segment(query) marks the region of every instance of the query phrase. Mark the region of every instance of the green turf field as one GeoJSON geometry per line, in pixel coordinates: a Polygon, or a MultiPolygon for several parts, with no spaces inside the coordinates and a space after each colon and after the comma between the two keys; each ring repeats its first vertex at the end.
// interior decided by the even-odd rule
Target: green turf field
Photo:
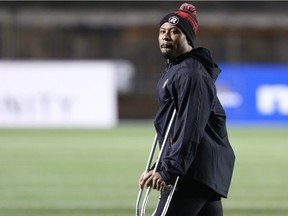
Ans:
{"type": "MultiPolygon", "coordinates": [[[[138,191],[138,177],[144,168],[154,135],[152,124],[145,123],[141,124],[122,124],[114,130],[0,130],[0,216],[39,216],[93,216],[125,216],[134,215],[135,202],[138,191]]],[[[269,216],[288,215],[288,134],[287,129],[244,129],[230,128],[230,141],[234,148],[237,158],[234,176],[229,198],[223,201],[226,216],[251,216],[262,215],[269,216]]]]}

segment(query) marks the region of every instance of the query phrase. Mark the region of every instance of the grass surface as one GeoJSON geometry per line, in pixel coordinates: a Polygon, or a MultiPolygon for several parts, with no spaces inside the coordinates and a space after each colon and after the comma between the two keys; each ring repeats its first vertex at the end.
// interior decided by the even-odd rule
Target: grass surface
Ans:
{"type": "MultiPolygon", "coordinates": [[[[36,215],[47,216],[88,216],[92,215],[103,216],[123,216],[134,215],[134,208],[138,190],[137,184],[139,175],[144,169],[154,135],[152,124],[123,124],[112,130],[0,130],[0,216],[32,216],[36,215]]],[[[288,149],[288,136],[287,129],[241,129],[234,128],[229,131],[231,143],[236,153],[236,165],[230,192],[228,200],[223,200],[225,216],[254,216],[258,215],[273,216],[288,215],[288,159],[287,155],[288,149]]]]}

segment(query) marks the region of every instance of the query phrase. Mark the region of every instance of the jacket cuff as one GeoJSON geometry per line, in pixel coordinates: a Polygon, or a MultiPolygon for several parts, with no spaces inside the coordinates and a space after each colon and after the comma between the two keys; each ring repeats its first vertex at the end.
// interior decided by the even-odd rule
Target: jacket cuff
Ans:
{"type": "Polygon", "coordinates": [[[159,173],[167,185],[171,183],[171,175],[164,169],[160,171],[159,172],[159,173]]]}

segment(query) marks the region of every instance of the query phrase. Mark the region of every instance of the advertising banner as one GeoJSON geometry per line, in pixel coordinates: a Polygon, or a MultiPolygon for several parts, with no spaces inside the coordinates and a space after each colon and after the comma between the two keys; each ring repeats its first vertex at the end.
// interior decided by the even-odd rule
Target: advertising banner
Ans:
{"type": "Polygon", "coordinates": [[[222,64],[218,66],[223,70],[216,82],[219,98],[227,114],[228,122],[237,123],[279,124],[288,124],[288,65],[268,64],[222,64]]]}
{"type": "Polygon", "coordinates": [[[108,62],[104,61],[6,61],[0,62],[0,127],[102,127],[111,127],[117,124],[118,119],[117,112],[117,100],[116,73],[119,68],[119,63],[108,62]]]}

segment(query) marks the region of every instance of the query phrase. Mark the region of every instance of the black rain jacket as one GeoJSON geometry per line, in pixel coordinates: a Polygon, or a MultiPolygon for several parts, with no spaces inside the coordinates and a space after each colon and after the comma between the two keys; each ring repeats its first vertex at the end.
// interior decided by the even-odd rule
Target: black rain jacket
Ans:
{"type": "Polygon", "coordinates": [[[220,72],[219,68],[212,60],[209,50],[202,48],[197,48],[170,62],[167,66],[157,86],[158,99],[160,106],[155,118],[154,124],[157,132],[159,142],[162,143],[164,138],[165,132],[175,107],[176,109],[176,116],[169,135],[169,142],[165,149],[159,168],[159,172],[166,183],[172,183],[176,176],[201,182],[211,188],[216,192],[223,197],[227,197],[228,191],[231,181],[235,158],[234,153],[229,143],[226,126],[226,115],[216,93],[215,82],[220,72]]]}

